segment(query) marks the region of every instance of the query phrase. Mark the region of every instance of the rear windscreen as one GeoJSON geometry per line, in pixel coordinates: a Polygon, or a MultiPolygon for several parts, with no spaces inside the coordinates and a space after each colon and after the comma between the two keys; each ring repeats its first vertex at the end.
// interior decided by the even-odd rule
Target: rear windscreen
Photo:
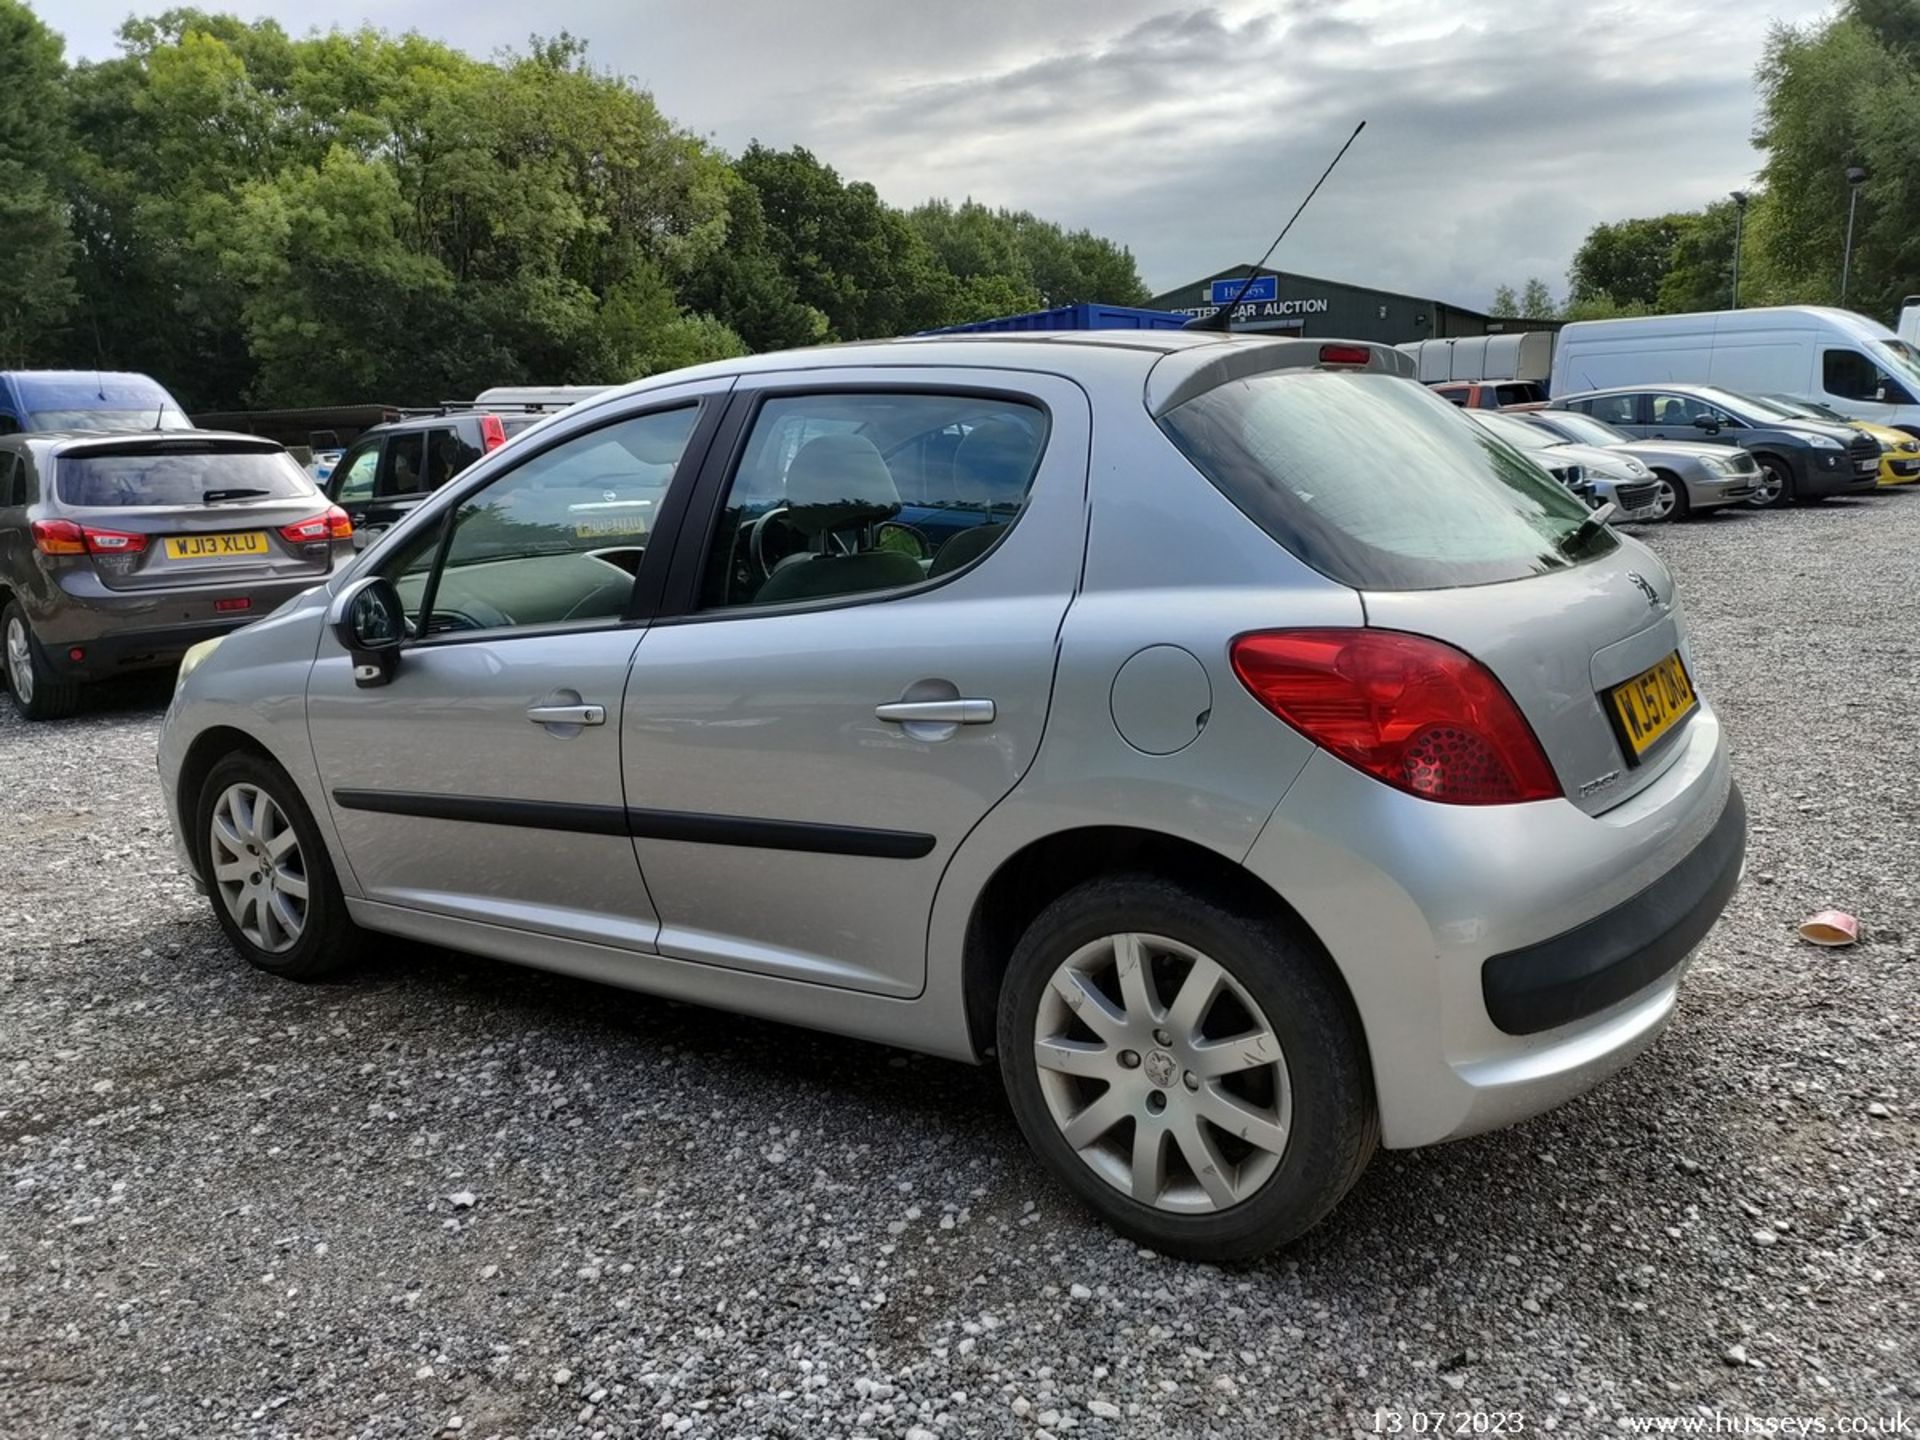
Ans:
{"type": "Polygon", "coordinates": [[[1355,371],[1292,371],[1228,382],[1173,409],[1160,423],[1191,462],[1247,516],[1308,565],[1337,581],[1362,589],[1425,589],[1506,581],[1568,566],[1617,544],[1603,527],[1582,527],[1591,512],[1529,458],[1427,389],[1400,377],[1355,371]]]}
{"type": "Polygon", "coordinates": [[[65,504],[80,507],[109,508],[188,506],[229,501],[291,498],[318,494],[311,480],[285,451],[223,450],[207,447],[184,449],[147,446],[137,449],[84,452],[59,456],[55,466],[59,499],[65,504]]]}

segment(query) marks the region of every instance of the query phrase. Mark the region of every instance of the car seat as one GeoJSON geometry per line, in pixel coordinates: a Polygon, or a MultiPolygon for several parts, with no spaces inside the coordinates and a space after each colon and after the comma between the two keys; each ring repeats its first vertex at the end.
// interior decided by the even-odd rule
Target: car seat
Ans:
{"type": "Polygon", "coordinates": [[[907,554],[888,550],[858,549],[851,553],[836,553],[830,539],[836,532],[873,525],[897,515],[901,507],[900,496],[883,457],[870,440],[854,433],[818,435],[801,447],[788,468],[785,480],[786,510],[781,520],[807,537],[809,553],[805,559],[779,568],[754,595],[755,604],[780,603],[913,585],[926,578],[919,562],[907,554]]]}
{"type": "Polygon", "coordinates": [[[973,427],[957,447],[951,464],[956,502],[964,506],[980,508],[986,521],[949,537],[941,546],[928,569],[929,578],[945,575],[972,562],[993,546],[1015,518],[1024,499],[1035,450],[1034,438],[1025,427],[1009,419],[993,418],[973,427]],[[995,508],[1014,512],[1006,521],[992,519],[995,508]]]}

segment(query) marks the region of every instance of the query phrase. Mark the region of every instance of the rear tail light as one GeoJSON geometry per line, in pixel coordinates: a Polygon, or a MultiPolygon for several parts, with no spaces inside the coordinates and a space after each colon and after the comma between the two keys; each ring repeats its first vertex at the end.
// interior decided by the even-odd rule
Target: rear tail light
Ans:
{"type": "Polygon", "coordinates": [[[1500,682],[1479,662],[1440,641],[1401,632],[1369,629],[1315,629],[1248,633],[1231,642],[1231,661],[1238,679],[1261,704],[1310,740],[1356,768],[1410,794],[1445,803],[1468,805],[1500,804],[1556,798],[1563,792],[1534,733],[1500,682]]]}
{"type": "Polygon", "coordinates": [[[148,543],[148,537],[142,534],[86,527],[82,527],[88,551],[95,554],[116,555],[134,554],[144,551],[148,543]]]}
{"type": "Polygon", "coordinates": [[[483,443],[483,451],[489,453],[505,444],[507,438],[503,423],[499,416],[490,414],[480,416],[480,431],[483,443]]]}
{"type": "Polygon", "coordinates": [[[37,520],[30,527],[35,546],[41,553],[52,556],[92,554],[112,556],[137,554],[145,550],[150,538],[144,534],[83,526],[67,520],[37,520]]]}
{"type": "Polygon", "coordinates": [[[1319,353],[1320,363],[1324,365],[1350,365],[1365,366],[1371,363],[1372,353],[1368,347],[1359,345],[1323,344],[1319,353]]]}
{"type": "Polygon", "coordinates": [[[30,527],[35,546],[41,553],[51,556],[86,554],[85,534],[79,525],[66,520],[34,520],[30,527]]]}
{"type": "Polygon", "coordinates": [[[304,544],[351,538],[353,531],[351,519],[344,510],[337,506],[329,506],[323,514],[279,528],[279,534],[291,544],[304,544]]]}

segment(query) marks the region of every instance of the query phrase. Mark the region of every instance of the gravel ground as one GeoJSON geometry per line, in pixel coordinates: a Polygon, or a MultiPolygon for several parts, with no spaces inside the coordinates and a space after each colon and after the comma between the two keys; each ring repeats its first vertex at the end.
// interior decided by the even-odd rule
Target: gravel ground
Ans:
{"type": "Polygon", "coordinates": [[[0,714],[0,1169],[0,1430],[8,1435],[299,1436],[1250,1436],[1374,1434],[1374,1409],[1518,1413],[1528,1431],[1614,1435],[1629,1414],[1871,1415],[1920,1412],[1920,1121],[1914,729],[1920,662],[1913,621],[1920,493],[1694,523],[1650,536],[1679,573],[1696,632],[1698,680],[1729,725],[1754,824],[1748,880],[1696,963],[1675,1026],[1648,1056],[1598,1092],[1523,1128],[1421,1153],[1381,1155],[1340,1212],[1291,1251],[1244,1271],[1182,1265],[1138,1250],[1085,1218],[1031,1163],[990,1073],[449,955],[394,957],[350,985],[300,988],[252,973],[229,955],[202,901],[176,876],[152,771],[163,689],[111,695],[78,722],[28,728],[0,714]],[[1863,944],[1825,952],[1795,941],[1798,919],[1831,904],[1863,916],[1863,944]]]}

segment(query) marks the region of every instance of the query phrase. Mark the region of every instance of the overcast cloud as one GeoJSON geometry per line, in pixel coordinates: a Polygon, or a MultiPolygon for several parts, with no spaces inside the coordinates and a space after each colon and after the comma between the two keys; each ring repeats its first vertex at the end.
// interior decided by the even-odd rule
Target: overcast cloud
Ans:
{"type": "MultiPolygon", "coordinates": [[[[1355,121],[1367,119],[1367,131],[1273,262],[1283,268],[1484,306],[1496,284],[1542,275],[1559,294],[1573,249],[1595,221],[1699,205],[1747,182],[1756,166],[1752,70],[1773,20],[1805,23],[1825,7],[1803,0],[1218,0],[1204,6],[1137,0],[550,0],[534,9],[516,0],[402,0],[368,11],[352,0],[203,5],[278,19],[295,33],[330,24],[419,30],[482,55],[562,27],[588,39],[597,62],[637,78],[676,121],[735,151],[756,137],[776,146],[799,144],[903,206],[936,194],[1025,209],[1129,244],[1150,287],[1163,290],[1259,254],[1355,121]]],[[[83,57],[110,55],[126,0],[30,0],[83,57]]]]}

